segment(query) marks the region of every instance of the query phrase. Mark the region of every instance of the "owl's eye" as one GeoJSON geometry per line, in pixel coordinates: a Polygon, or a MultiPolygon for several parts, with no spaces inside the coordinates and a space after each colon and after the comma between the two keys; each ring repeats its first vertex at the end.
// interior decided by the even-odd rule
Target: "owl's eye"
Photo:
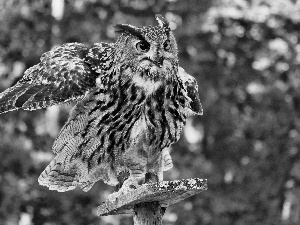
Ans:
{"type": "Polygon", "coordinates": [[[144,41],[141,41],[136,44],[136,49],[140,52],[148,52],[150,48],[150,44],[148,42],[144,41]]]}
{"type": "Polygon", "coordinates": [[[171,45],[170,40],[167,40],[165,41],[163,46],[165,51],[169,51],[171,47],[171,45]]]}

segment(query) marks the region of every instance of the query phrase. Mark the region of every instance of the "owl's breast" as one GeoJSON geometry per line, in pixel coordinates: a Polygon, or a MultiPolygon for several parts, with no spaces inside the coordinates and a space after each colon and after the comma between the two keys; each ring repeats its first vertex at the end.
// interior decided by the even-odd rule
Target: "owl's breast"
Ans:
{"type": "Polygon", "coordinates": [[[134,144],[138,143],[142,140],[145,145],[151,146],[155,146],[159,149],[162,149],[177,141],[179,139],[182,128],[185,122],[185,117],[181,113],[179,104],[173,102],[174,99],[171,93],[169,93],[163,85],[155,93],[148,97],[142,107],[140,107],[140,111],[139,116],[135,123],[130,132],[131,139],[134,144]]]}
{"type": "Polygon", "coordinates": [[[106,93],[99,91],[94,94],[92,99],[88,101],[91,106],[87,106],[89,118],[83,131],[83,142],[82,147],[86,146],[85,149],[89,149],[90,153],[100,148],[100,152],[107,151],[107,153],[117,156],[126,151],[133,148],[142,143],[146,146],[153,146],[158,149],[162,150],[178,140],[186,118],[181,113],[182,104],[178,102],[176,97],[178,93],[176,85],[167,85],[163,83],[158,85],[151,94],[146,93],[145,86],[139,85],[135,82],[131,80],[127,80],[121,86],[106,93]]]}

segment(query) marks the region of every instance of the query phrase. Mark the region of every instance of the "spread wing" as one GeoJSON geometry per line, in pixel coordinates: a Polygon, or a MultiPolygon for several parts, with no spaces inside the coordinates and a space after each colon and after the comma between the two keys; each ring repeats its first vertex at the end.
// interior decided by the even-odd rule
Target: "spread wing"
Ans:
{"type": "Polygon", "coordinates": [[[188,74],[187,74],[183,68],[179,67],[178,69],[178,73],[179,77],[183,83],[185,88],[187,92],[187,96],[190,100],[188,109],[193,116],[193,114],[202,115],[203,113],[203,111],[199,96],[198,90],[198,86],[195,78],[188,74]]]}
{"type": "Polygon", "coordinates": [[[105,69],[113,48],[113,46],[108,44],[96,44],[91,47],[88,47],[83,44],[77,43],[67,43],[43,54],[39,63],[25,71],[23,78],[12,87],[6,90],[0,94],[0,113],[15,110],[21,108],[27,110],[33,110],[42,108],[53,105],[75,100],[85,95],[85,93],[96,86],[96,79],[101,73],[101,69],[105,69]]]}

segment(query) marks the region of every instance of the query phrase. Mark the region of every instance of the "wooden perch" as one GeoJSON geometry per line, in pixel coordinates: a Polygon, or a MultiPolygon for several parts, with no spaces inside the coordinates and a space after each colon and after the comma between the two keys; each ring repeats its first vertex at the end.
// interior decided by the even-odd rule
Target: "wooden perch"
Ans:
{"type": "Polygon", "coordinates": [[[130,191],[122,195],[116,196],[112,198],[109,197],[103,204],[98,207],[98,215],[100,216],[124,214],[134,214],[134,225],[155,224],[162,224],[162,216],[165,208],[172,204],[173,204],[207,189],[207,180],[205,179],[193,178],[195,179],[187,179],[171,181],[165,181],[158,183],[150,183],[144,184],[132,191],[130,191]]]}

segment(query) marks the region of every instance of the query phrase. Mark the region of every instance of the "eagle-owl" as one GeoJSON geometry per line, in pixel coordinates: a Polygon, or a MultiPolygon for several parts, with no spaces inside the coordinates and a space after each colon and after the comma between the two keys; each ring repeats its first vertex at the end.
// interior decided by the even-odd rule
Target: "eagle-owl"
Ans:
{"type": "Polygon", "coordinates": [[[198,95],[196,80],[178,66],[178,58],[176,41],[167,21],[160,15],[156,15],[158,26],[135,27],[131,25],[121,24],[116,25],[116,30],[120,35],[114,44],[98,43],[90,47],[79,43],[71,43],[65,44],[43,54],[40,63],[26,70],[23,78],[12,87],[0,94],[0,113],[18,109],[33,110],[57,104],[73,101],[78,101],[71,111],[68,120],[63,127],[53,145],[53,151],[56,155],[39,177],[39,183],[52,190],[63,191],[71,190],[78,186],[85,191],[89,190],[97,180],[102,180],[109,185],[118,185],[120,174],[127,173],[129,177],[124,183],[123,187],[130,187],[137,184],[137,179],[144,176],[158,181],[162,179],[162,172],[166,163],[171,157],[163,150],[179,139],[182,128],[188,115],[202,114],[202,109],[198,95]]]}

